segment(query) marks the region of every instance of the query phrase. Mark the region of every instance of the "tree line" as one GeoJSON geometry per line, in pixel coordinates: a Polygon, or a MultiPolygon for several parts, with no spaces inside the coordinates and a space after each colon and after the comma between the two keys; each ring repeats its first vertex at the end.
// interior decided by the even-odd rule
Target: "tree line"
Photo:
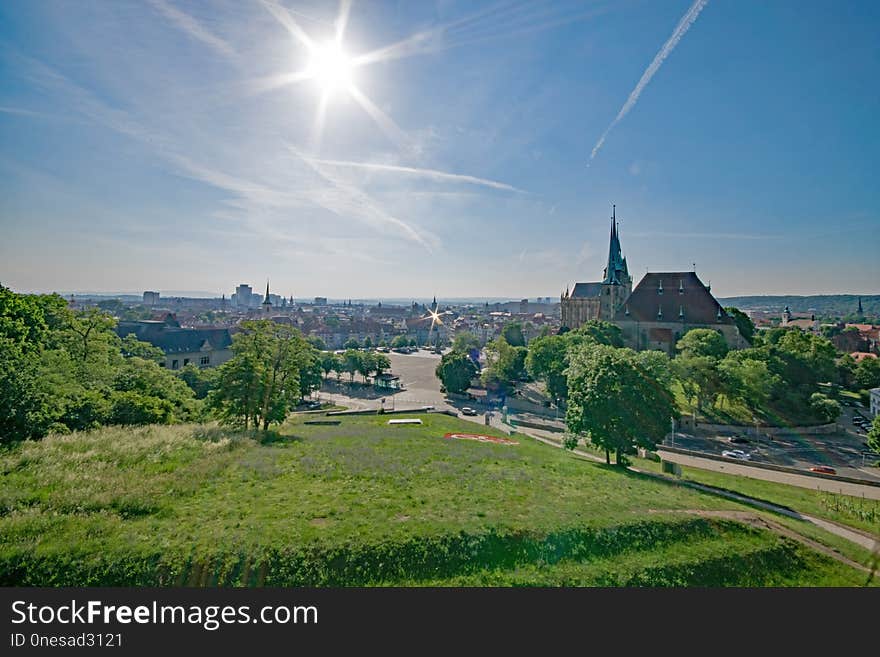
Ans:
{"type": "MultiPolygon", "coordinates": [[[[580,435],[621,460],[638,445],[652,445],[662,439],[682,410],[676,391],[700,413],[728,408],[735,403],[748,409],[749,414],[774,422],[793,417],[804,423],[832,423],[842,411],[828,384],[858,390],[880,386],[880,359],[865,359],[856,365],[848,355],[840,356],[827,338],[795,330],[777,329],[757,332],[745,313],[728,308],[742,335],[751,344],[747,349],[731,350],[720,332],[710,329],[691,329],[678,340],[673,358],[660,351],[634,351],[624,347],[620,328],[608,322],[591,321],[574,331],[544,332],[526,345],[518,340],[518,326],[505,327],[500,336],[486,345],[480,381],[487,387],[509,392],[522,380],[541,381],[553,403],[566,408],[566,422],[573,435],[568,446],[573,447],[580,435]]],[[[452,350],[443,357],[436,371],[447,391],[464,392],[475,379],[479,371],[479,344],[473,336],[466,333],[457,335],[452,350]]]]}
{"type": "Polygon", "coordinates": [[[339,355],[319,349],[324,345],[316,338],[305,338],[298,329],[267,320],[243,321],[233,338],[231,359],[217,368],[200,369],[191,363],[175,373],[163,368],[164,352],[130,334],[121,338],[115,332],[117,320],[99,307],[74,312],[60,295],[20,295],[0,285],[0,442],[39,438],[48,434],[92,429],[102,425],[164,424],[215,419],[230,426],[267,430],[271,424],[282,422],[296,405],[319,386],[330,372],[362,375],[364,380],[391,367],[384,354],[351,350],[339,355]]]}

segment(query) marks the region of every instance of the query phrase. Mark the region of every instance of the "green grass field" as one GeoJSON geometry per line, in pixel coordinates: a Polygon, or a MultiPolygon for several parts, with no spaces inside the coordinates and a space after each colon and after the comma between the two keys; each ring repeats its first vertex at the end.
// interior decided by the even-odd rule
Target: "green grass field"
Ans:
{"type": "Polygon", "coordinates": [[[441,414],[421,414],[424,425],[388,427],[387,416],[348,416],[338,426],[304,425],[316,416],[294,418],[264,442],[211,426],[112,428],[21,444],[0,453],[0,585],[265,585],[286,586],[375,585],[861,585],[864,574],[789,539],[723,518],[701,516],[690,512],[744,509],[735,503],[578,458],[523,436],[515,446],[443,439],[446,431],[498,432],[441,414]]]}
{"type": "MultiPolygon", "coordinates": [[[[826,519],[862,530],[880,537],[880,502],[846,495],[823,492],[790,485],[683,466],[681,479],[714,486],[726,490],[735,492],[779,505],[803,513],[826,519]]],[[[659,473],[662,469],[659,463],[643,459],[633,459],[635,467],[659,473]]]]}

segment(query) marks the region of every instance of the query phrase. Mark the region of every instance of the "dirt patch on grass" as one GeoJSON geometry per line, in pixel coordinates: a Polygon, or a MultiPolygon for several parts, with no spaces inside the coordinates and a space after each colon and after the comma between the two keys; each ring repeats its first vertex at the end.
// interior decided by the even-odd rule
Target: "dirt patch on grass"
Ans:
{"type": "Polygon", "coordinates": [[[759,515],[745,511],[717,511],[693,509],[689,510],[665,511],[651,510],[652,513],[685,513],[702,517],[733,520],[756,528],[770,531],[805,545],[818,552],[846,565],[866,573],[872,573],[871,569],[848,558],[836,550],[800,534],[781,524],[759,515]]]}

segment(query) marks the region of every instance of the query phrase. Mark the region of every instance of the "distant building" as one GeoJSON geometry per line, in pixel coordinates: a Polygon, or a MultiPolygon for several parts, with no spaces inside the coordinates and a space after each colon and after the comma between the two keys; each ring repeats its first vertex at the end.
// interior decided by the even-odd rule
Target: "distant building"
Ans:
{"type": "Polygon", "coordinates": [[[622,330],[625,345],[637,350],[659,349],[672,354],[679,339],[688,331],[695,328],[708,328],[718,331],[724,336],[729,347],[733,349],[745,348],[747,344],[740,334],[733,318],[729,316],[694,272],[662,272],[646,274],[632,293],[617,312],[613,320],[622,330]]]}
{"type": "Polygon", "coordinates": [[[245,284],[241,284],[236,287],[235,293],[231,297],[233,307],[243,309],[250,308],[252,304],[253,293],[252,286],[245,284]]]}
{"type": "Polygon", "coordinates": [[[870,412],[872,417],[877,417],[880,413],[880,388],[874,388],[869,391],[870,399],[870,412]]]}
{"type": "Polygon", "coordinates": [[[632,278],[629,274],[626,259],[622,254],[616,220],[616,206],[613,206],[612,221],[608,260],[602,282],[575,283],[573,290],[566,289],[561,298],[561,325],[574,330],[590,320],[600,320],[611,321],[632,290],[632,278]]]}
{"type": "Polygon", "coordinates": [[[622,255],[614,206],[608,259],[602,282],[576,283],[572,291],[566,290],[561,297],[562,326],[573,330],[592,320],[611,321],[622,330],[625,345],[637,350],[658,349],[672,354],[679,339],[689,330],[696,328],[710,328],[722,334],[730,348],[737,349],[747,347],[734,322],[694,272],[663,272],[646,274],[633,291],[626,260],[622,255]]]}
{"type": "Polygon", "coordinates": [[[263,300],[261,304],[264,312],[268,313],[272,311],[273,303],[270,297],[269,282],[267,281],[265,298],[263,300]]]}
{"type": "Polygon", "coordinates": [[[159,304],[160,300],[160,293],[155,291],[143,291],[143,304],[149,306],[154,306],[159,304]]]}
{"type": "Polygon", "coordinates": [[[210,328],[198,329],[182,328],[170,313],[164,320],[130,321],[120,321],[115,330],[121,338],[133,333],[137,339],[151,344],[161,349],[165,354],[165,367],[172,370],[177,370],[191,363],[201,368],[220,365],[232,357],[231,346],[232,342],[229,330],[225,328],[210,328]]]}
{"type": "Polygon", "coordinates": [[[326,306],[327,304],[327,298],[325,297],[315,297],[314,300],[314,305],[319,306],[326,306]]]}

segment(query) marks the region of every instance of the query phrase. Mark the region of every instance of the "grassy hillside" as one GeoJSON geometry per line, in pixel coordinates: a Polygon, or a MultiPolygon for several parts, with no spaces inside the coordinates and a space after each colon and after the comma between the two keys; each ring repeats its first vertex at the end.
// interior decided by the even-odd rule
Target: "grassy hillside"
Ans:
{"type": "Polygon", "coordinates": [[[733,503],[589,462],[522,437],[512,446],[443,439],[447,431],[474,431],[479,427],[444,415],[421,415],[425,425],[388,427],[383,416],[346,417],[339,426],[306,425],[297,418],[264,443],[213,427],[189,426],[106,429],[22,444],[0,454],[0,585],[359,585],[420,584],[858,585],[864,575],[776,534],[718,517],[705,517],[691,513],[740,508],[733,503]]]}

